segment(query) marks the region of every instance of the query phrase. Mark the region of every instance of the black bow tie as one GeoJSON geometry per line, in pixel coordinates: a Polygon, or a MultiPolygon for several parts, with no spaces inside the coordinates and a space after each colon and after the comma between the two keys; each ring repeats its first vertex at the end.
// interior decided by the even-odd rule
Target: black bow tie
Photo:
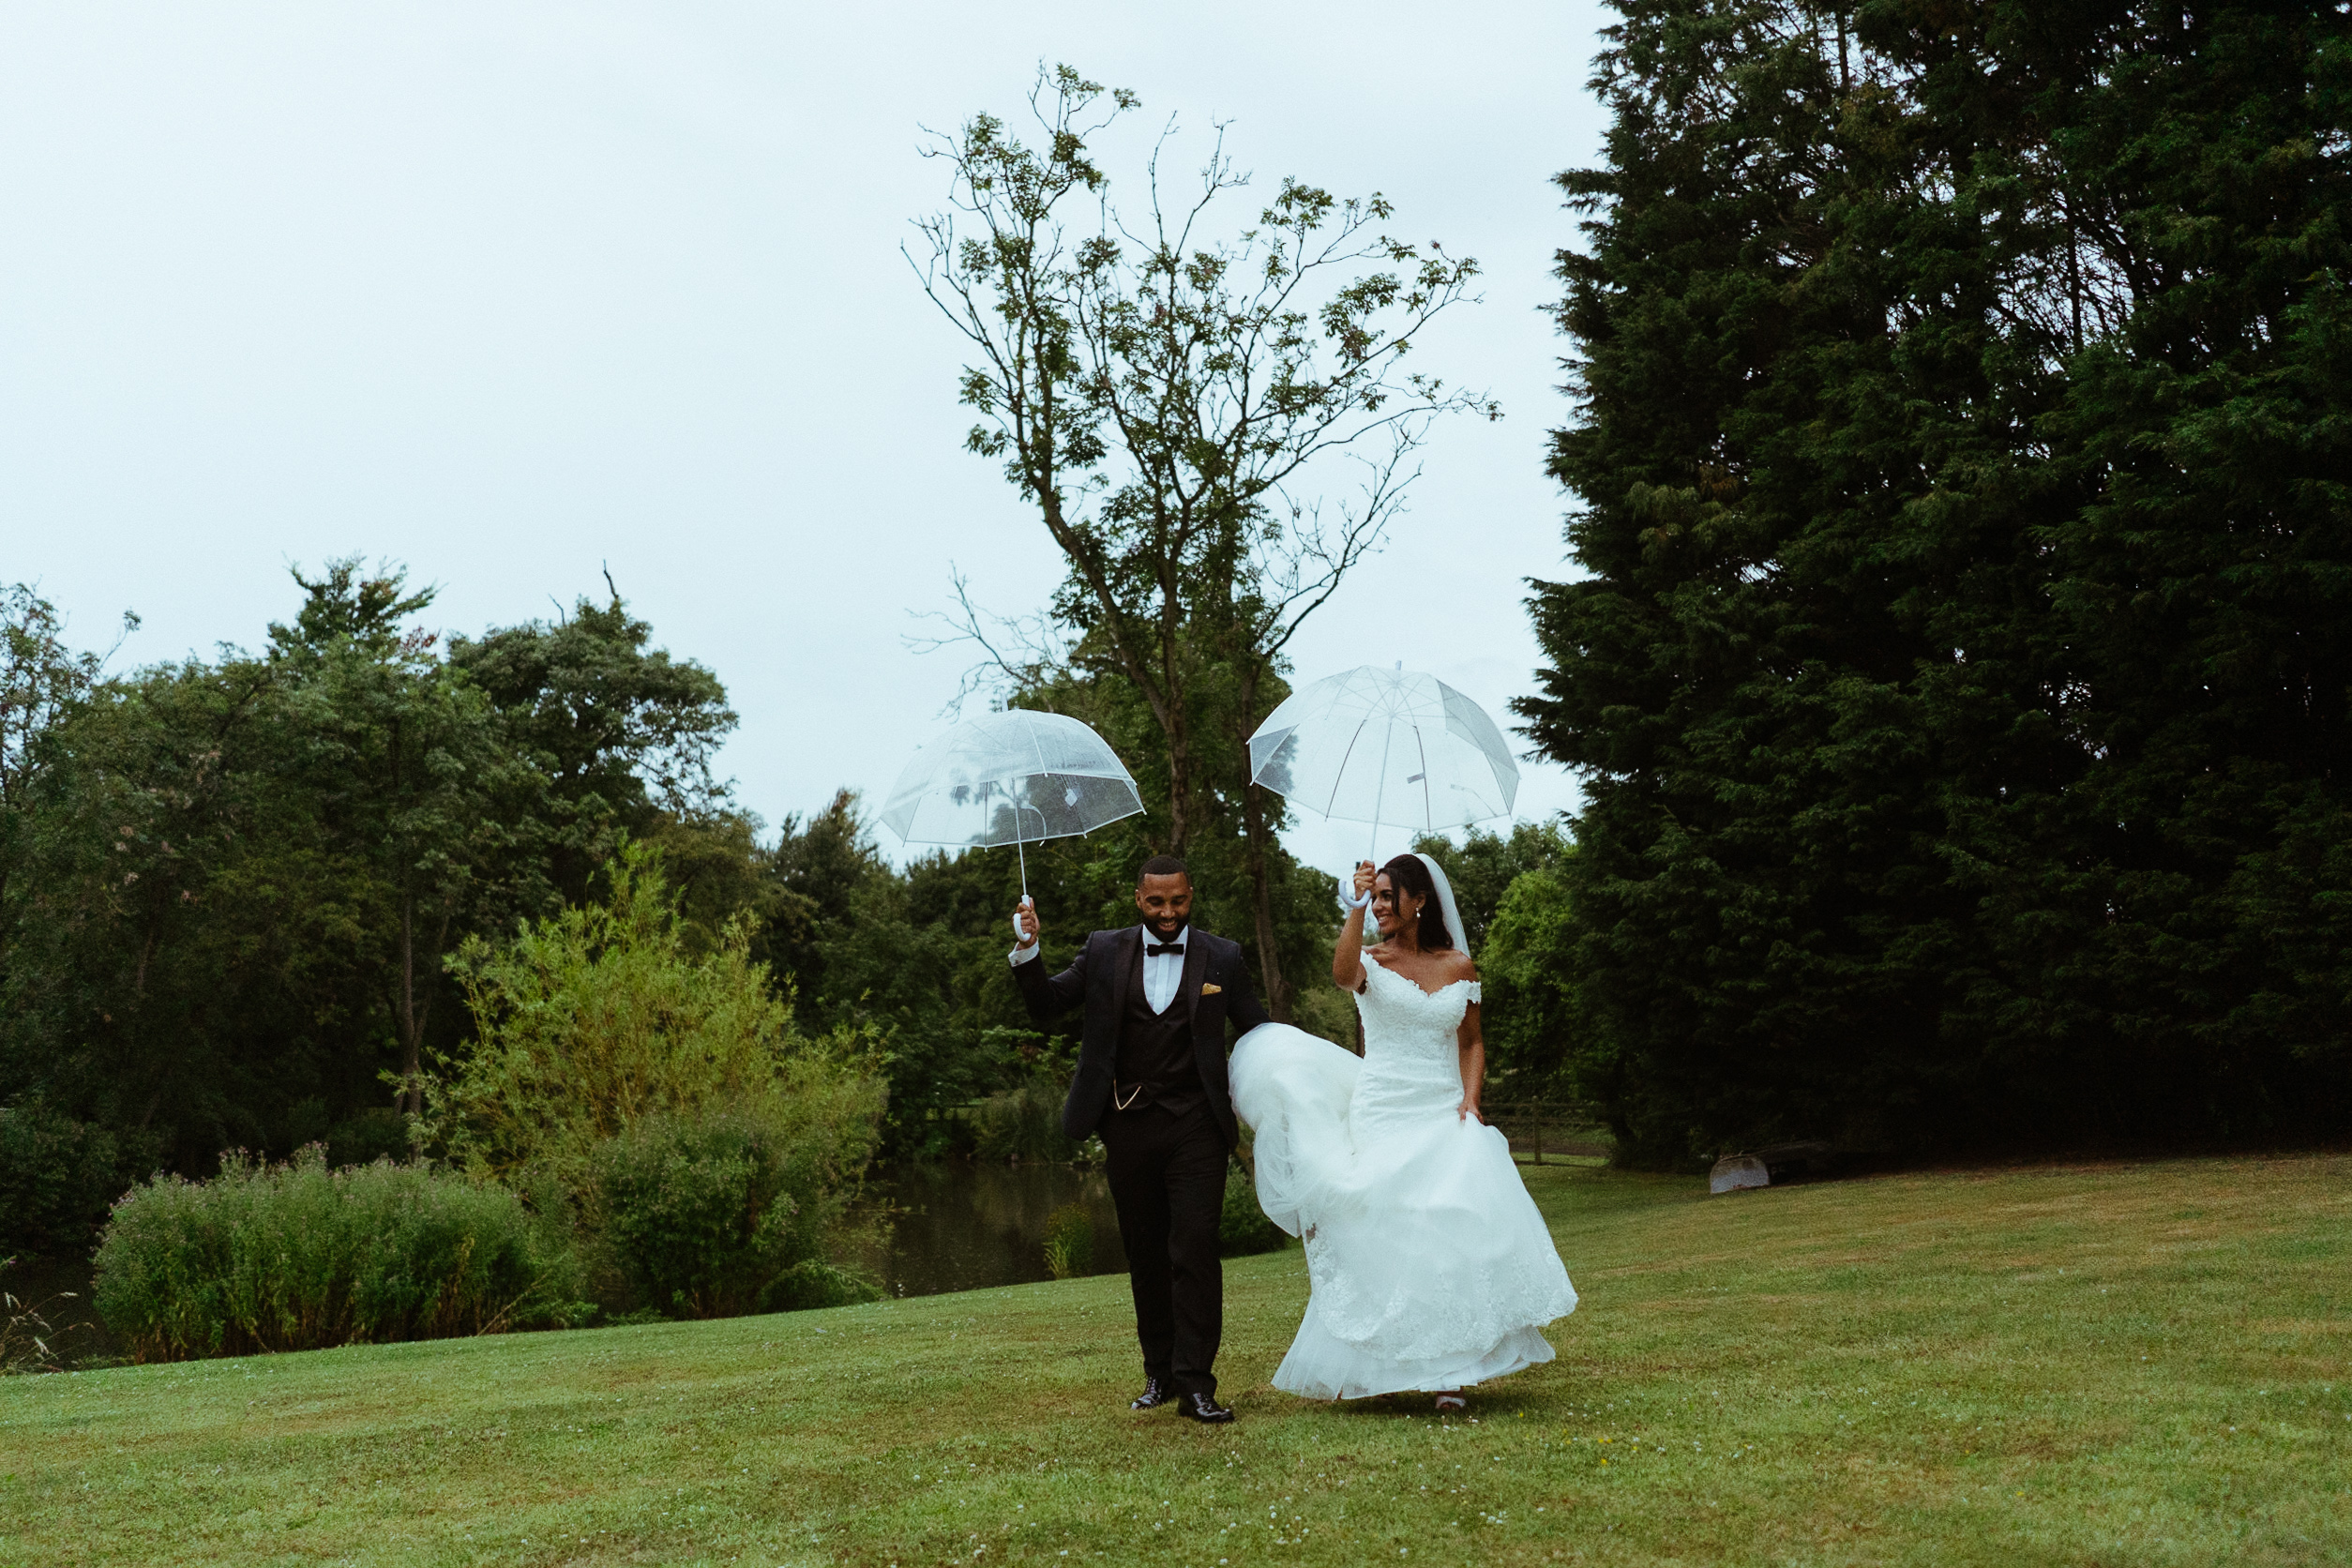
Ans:
{"type": "Polygon", "coordinates": [[[1182,954],[1184,950],[1184,944],[1180,942],[1165,943],[1146,943],[1146,957],[1170,954],[1182,954]]]}

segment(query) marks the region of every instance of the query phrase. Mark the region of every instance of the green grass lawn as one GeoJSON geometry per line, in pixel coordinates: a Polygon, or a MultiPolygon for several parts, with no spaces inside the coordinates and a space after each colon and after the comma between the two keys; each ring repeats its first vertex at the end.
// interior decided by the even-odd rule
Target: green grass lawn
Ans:
{"type": "Polygon", "coordinates": [[[1300,1403],[1267,1387],[1307,1291],[1297,1251],[1229,1263],[1225,1390],[1242,1419],[1220,1430],[1123,1409],[1139,1380],[1123,1276],[758,1319],[366,1349],[0,1380],[0,1563],[1077,1563],[1101,1559],[1231,1568],[1268,1563],[2314,1563],[2352,1561],[2352,1157],[2291,1157],[1939,1172],[1705,1198],[1701,1183],[1554,1166],[1527,1171],[1584,1301],[1552,1334],[1559,1360],[1474,1394],[1470,1419],[1435,1420],[1419,1396],[1335,1407],[1300,1403]]]}

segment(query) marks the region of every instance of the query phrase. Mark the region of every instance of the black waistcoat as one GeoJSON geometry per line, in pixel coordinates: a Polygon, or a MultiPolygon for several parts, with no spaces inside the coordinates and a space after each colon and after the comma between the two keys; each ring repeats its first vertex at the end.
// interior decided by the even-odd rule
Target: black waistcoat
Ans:
{"type": "Polygon", "coordinates": [[[1191,1034],[1191,1018],[1180,990],[1165,1013],[1153,1013],[1146,994],[1143,973],[1143,942],[1135,945],[1117,1047],[1113,1105],[1137,1110],[1153,1103],[1172,1111],[1184,1111],[1206,1101],[1191,1034]]]}

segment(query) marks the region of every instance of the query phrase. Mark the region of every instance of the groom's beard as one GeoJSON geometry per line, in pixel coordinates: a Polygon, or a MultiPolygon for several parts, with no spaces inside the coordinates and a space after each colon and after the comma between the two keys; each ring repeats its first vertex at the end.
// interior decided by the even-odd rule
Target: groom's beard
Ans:
{"type": "Polygon", "coordinates": [[[1157,942],[1164,943],[1176,940],[1185,930],[1189,916],[1165,924],[1148,917],[1144,922],[1148,931],[1153,933],[1157,942]]]}

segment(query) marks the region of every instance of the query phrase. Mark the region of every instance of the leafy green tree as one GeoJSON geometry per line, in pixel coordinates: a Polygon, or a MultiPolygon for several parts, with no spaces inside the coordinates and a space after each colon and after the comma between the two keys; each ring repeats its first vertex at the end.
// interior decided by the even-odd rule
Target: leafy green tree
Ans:
{"type": "Polygon", "coordinates": [[[131,1183],[116,1141],[105,1129],[66,1118],[37,1100],[0,1109],[0,1254],[15,1257],[84,1255],[89,1235],[102,1223],[111,1202],[131,1183]]]}
{"type": "Polygon", "coordinates": [[[719,946],[731,923],[747,922],[753,957],[776,969],[778,983],[790,983],[792,972],[778,964],[770,939],[776,930],[792,925],[792,896],[775,878],[770,867],[771,851],[761,843],[762,825],[757,815],[729,807],[681,818],[658,813],[642,841],[659,852],[666,880],[673,889],[690,949],[701,954],[719,946]]]}
{"type": "MultiPolygon", "coordinates": [[[[512,827],[492,810],[496,798],[533,779],[533,769],[510,755],[499,717],[483,693],[434,655],[432,635],[401,625],[431,603],[432,591],[406,592],[403,574],[387,568],[367,578],[354,558],[334,562],[316,581],[294,574],[307,598],[293,626],[272,625],[269,656],[286,721],[295,727],[302,802],[321,830],[322,845],[359,874],[392,948],[381,969],[405,1079],[415,1080],[445,953],[512,827]]],[[[413,1091],[404,1108],[422,1108],[413,1091]]]]}
{"type": "Polygon", "coordinates": [[[1583,772],[1588,798],[1565,876],[1588,1051],[1630,1157],[1665,1162],[1792,1133],[1873,1145],[2194,1136],[2340,1126],[2344,1108],[2345,718],[2352,548],[2344,497],[2347,38],[2331,9],[2227,5],[2194,14],[2130,4],[1835,7],[1623,0],[1594,83],[1613,116],[1604,167],[1561,175],[1585,240],[1560,257],[1576,420],[1558,436],[1552,469],[1577,499],[1567,535],[1581,578],[1540,586],[1533,607],[1551,667],[1522,712],[1544,749],[1583,772]]]}
{"type": "MultiPolygon", "coordinates": [[[[99,676],[103,661],[97,654],[71,651],[63,639],[63,623],[53,605],[23,583],[0,586],[0,912],[7,911],[11,873],[25,846],[35,777],[44,761],[43,745],[75,704],[82,701],[99,676]]],[[[125,613],[125,635],[138,626],[137,616],[125,613]]],[[[0,972],[5,972],[6,950],[0,947],[0,972]]]]}
{"type": "Polygon", "coordinates": [[[442,961],[468,934],[508,931],[589,887],[600,857],[624,831],[659,840],[686,869],[693,939],[707,949],[736,911],[766,891],[751,828],[709,778],[709,752],[733,720],[715,676],[650,647],[650,630],[620,603],[586,605],[561,626],[497,629],[446,659],[416,620],[431,601],[393,570],[345,560],[296,579],[302,601],[259,654],[237,650],[100,680],[98,660],[65,650],[49,610],[26,594],[11,597],[0,917],[0,1104],[31,1100],[108,1128],[125,1157],[204,1171],[224,1146],[279,1151],[324,1136],[339,1149],[383,1148],[387,1129],[358,1124],[381,1108],[384,1069],[405,1076],[464,1033],[442,961]]]}
{"type": "Polygon", "coordinates": [[[1484,982],[1482,1022],[1486,1044],[1489,1078],[1497,1099],[1554,1096],[1568,1093],[1606,1102],[1613,1099],[1606,1039],[1595,1049],[1582,1015],[1582,993],[1576,963],[1578,933],[1563,863],[1551,860],[1514,878],[1498,904],[1478,955],[1484,982]]]}
{"type": "Polygon", "coordinates": [[[112,1126],[159,1137],[168,1154],[204,1165],[226,1143],[264,1143],[272,1108],[315,1089],[334,1041],[383,1039],[384,1017],[352,961],[376,904],[367,888],[352,896],[353,874],[282,783],[301,767],[293,727],[275,722],[277,691],[265,661],[241,656],[216,666],[162,667],[97,686],[50,737],[50,762],[37,780],[20,895],[12,897],[8,1005],[0,1028],[10,1087],[112,1126]]]}
{"type": "Polygon", "coordinates": [[[779,825],[776,841],[767,856],[764,871],[769,889],[764,935],[773,961],[809,996],[831,995],[840,988],[829,986],[824,956],[827,942],[838,941],[856,920],[861,904],[877,885],[893,877],[859,811],[855,792],[838,790],[825,808],[804,819],[790,815],[779,825]]]}
{"type": "Polygon", "coordinates": [[[711,774],[716,751],[738,722],[716,674],[651,645],[652,627],[634,615],[608,580],[611,596],[603,606],[584,597],[553,624],[535,622],[488,630],[481,638],[450,637],[447,662],[488,698],[504,723],[508,745],[532,761],[537,774],[505,814],[522,826],[507,877],[517,885],[516,912],[534,915],[589,897],[592,877],[611,857],[618,835],[652,836],[662,823],[713,823],[727,817],[729,790],[711,774]]]}
{"type": "Polygon", "coordinates": [[[1459,846],[1440,836],[1417,838],[1413,850],[1437,857],[1445,869],[1465,926],[1468,951],[1483,960],[1488,931],[1507,893],[1519,878],[1530,872],[1558,869],[1574,850],[1559,822],[1515,822],[1507,833],[1494,833],[1471,826],[1459,846]]]}

